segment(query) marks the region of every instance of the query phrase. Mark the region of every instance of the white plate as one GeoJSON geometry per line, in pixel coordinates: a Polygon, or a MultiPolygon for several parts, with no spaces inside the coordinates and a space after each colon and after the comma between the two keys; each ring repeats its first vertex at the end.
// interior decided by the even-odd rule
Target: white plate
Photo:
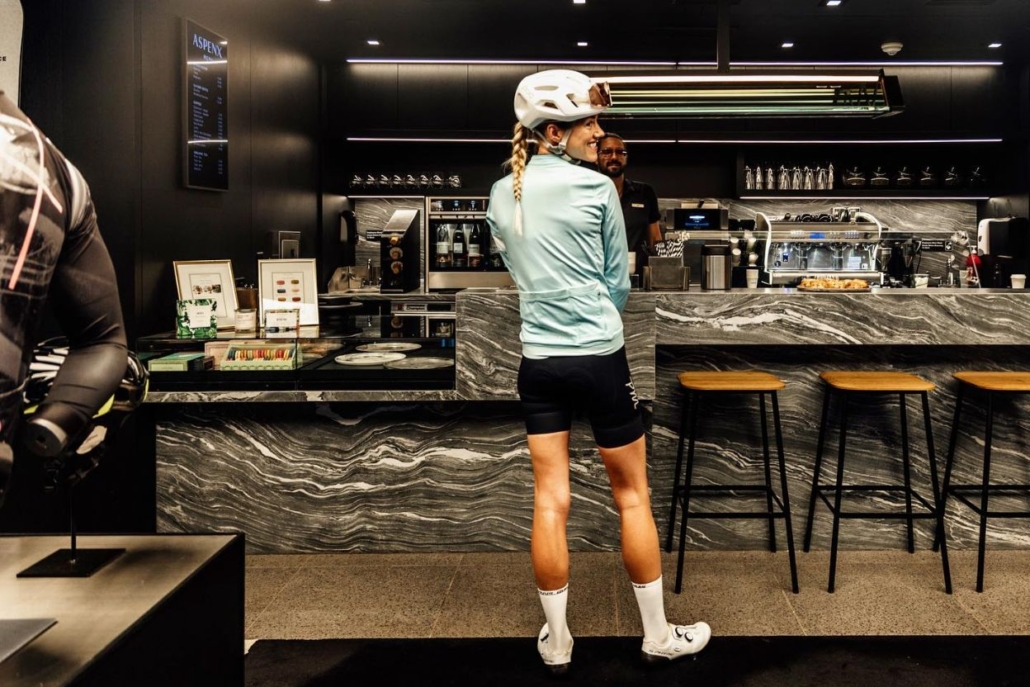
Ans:
{"type": "Polygon", "coordinates": [[[390,362],[400,361],[406,357],[403,353],[377,352],[371,352],[369,353],[353,353],[341,355],[335,358],[335,362],[342,365],[369,366],[380,366],[390,362]]]}
{"type": "Polygon", "coordinates": [[[388,342],[380,342],[378,343],[364,344],[356,347],[356,351],[369,352],[384,352],[411,351],[420,349],[422,345],[414,343],[388,342]]]}
{"type": "Polygon", "coordinates": [[[384,366],[390,369],[436,369],[450,367],[454,366],[454,361],[446,358],[426,357],[414,357],[386,363],[384,366]]]}

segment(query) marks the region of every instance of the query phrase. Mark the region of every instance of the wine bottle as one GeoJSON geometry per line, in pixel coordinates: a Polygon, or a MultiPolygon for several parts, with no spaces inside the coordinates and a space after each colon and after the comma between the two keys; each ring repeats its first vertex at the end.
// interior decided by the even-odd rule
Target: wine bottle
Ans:
{"type": "Polygon", "coordinates": [[[468,267],[477,269],[482,266],[482,238],[478,223],[471,224],[471,229],[468,238],[468,267]]]}
{"type": "Polygon", "coordinates": [[[436,259],[435,263],[438,268],[447,268],[451,266],[451,240],[448,224],[440,224],[437,231],[436,238],[436,259]]]}
{"type": "Polygon", "coordinates": [[[451,250],[452,256],[452,263],[454,268],[463,268],[467,267],[467,247],[465,234],[463,230],[463,225],[457,225],[454,233],[451,250]]]}

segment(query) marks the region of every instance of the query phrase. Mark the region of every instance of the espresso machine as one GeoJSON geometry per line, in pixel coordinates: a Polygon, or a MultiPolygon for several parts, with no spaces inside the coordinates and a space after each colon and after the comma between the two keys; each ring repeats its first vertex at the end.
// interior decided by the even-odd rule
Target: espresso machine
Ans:
{"type": "Polygon", "coordinates": [[[844,211],[817,215],[804,214],[797,218],[772,219],[763,213],[756,215],[756,232],[766,236],[762,283],[770,285],[794,285],[806,277],[830,277],[865,280],[871,284],[881,282],[882,276],[878,264],[878,250],[883,227],[875,217],[855,207],[844,211]]]}

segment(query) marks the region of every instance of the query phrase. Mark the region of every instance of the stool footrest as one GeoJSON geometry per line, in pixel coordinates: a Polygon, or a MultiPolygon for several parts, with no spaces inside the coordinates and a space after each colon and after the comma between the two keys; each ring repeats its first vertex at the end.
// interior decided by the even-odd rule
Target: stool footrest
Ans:
{"type": "MultiPolygon", "coordinates": [[[[966,496],[975,496],[978,500],[983,492],[983,485],[950,485],[947,492],[979,515],[985,515],[990,518],[1002,518],[1009,519],[1030,518],[1030,510],[1014,511],[993,511],[989,509],[984,513],[980,503],[972,501],[966,496]]],[[[988,494],[1006,496],[1030,496],[1030,485],[989,485],[987,488],[988,494]]]]}
{"type": "Polygon", "coordinates": [[[686,515],[690,518],[707,519],[725,518],[730,519],[756,519],[785,518],[784,506],[780,496],[770,489],[763,485],[691,485],[691,492],[704,492],[703,498],[733,498],[741,496],[731,492],[752,492],[756,495],[770,494],[777,508],[771,513],[767,511],[702,512],[688,511],[684,503],[684,494],[678,494],[677,498],[686,515]]]}
{"type": "Polygon", "coordinates": [[[845,519],[907,519],[928,519],[937,517],[936,508],[917,492],[904,486],[888,485],[844,485],[841,489],[843,498],[845,492],[867,492],[906,493],[917,501],[927,512],[912,513],[911,516],[906,512],[897,513],[889,511],[843,511],[837,512],[827,492],[835,492],[835,486],[826,486],[820,485],[815,488],[819,497],[824,502],[831,512],[845,519]]]}

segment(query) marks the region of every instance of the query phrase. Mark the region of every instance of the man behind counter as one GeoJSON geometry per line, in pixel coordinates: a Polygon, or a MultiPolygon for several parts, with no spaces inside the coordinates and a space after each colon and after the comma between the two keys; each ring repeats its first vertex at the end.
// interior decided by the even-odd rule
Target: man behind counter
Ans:
{"type": "Polygon", "coordinates": [[[612,179],[619,194],[626,227],[627,247],[630,251],[636,251],[645,241],[649,247],[653,247],[654,243],[662,239],[659,224],[660,215],[656,195],[652,187],[644,183],[630,180],[625,177],[628,155],[625,142],[620,135],[608,132],[598,143],[598,170],[612,179]]]}

